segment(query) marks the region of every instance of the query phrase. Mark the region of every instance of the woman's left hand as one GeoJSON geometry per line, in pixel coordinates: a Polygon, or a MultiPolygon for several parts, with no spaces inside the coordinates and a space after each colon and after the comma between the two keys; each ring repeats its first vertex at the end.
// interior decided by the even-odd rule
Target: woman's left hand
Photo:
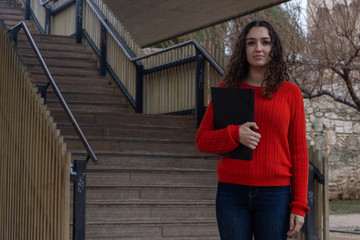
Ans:
{"type": "Polygon", "coordinates": [[[290,237],[294,235],[295,234],[300,231],[305,221],[303,216],[295,214],[292,213],[290,216],[290,229],[287,233],[288,236],[290,237]]]}

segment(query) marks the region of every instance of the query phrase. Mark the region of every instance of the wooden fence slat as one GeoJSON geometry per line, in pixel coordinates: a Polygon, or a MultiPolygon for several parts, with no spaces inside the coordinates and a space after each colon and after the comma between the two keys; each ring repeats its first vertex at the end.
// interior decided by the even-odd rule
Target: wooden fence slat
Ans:
{"type": "Polygon", "coordinates": [[[322,194],[323,204],[322,202],[323,212],[323,221],[324,229],[323,240],[327,240],[331,239],[329,237],[329,167],[328,158],[325,158],[325,156],[322,160],[323,168],[323,173],[325,177],[325,181],[322,194]]]}
{"type": "Polygon", "coordinates": [[[67,240],[69,236],[69,214],[55,214],[69,211],[69,200],[60,201],[65,204],[57,204],[59,197],[63,200],[69,197],[70,184],[69,169],[70,158],[62,142],[56,141],[59,136],[59,132],[38,94],[37,89],[32,86],[29,76],[19,61],[4,26],[0,25],[0,48],[1,52],[0,63],[0,196],[0,239],[28,240],[37,239],[58,239],[67,240]],[[62,231],[67,235],[57,234],[62,231]],[[53,179],[61,176],[61,180],[53,179]]]}

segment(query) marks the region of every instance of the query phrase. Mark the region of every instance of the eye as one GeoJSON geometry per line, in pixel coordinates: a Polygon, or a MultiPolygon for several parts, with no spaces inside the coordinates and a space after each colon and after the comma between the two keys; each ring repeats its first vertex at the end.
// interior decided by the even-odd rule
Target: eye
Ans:
{"type": "Polygon", "coordinates": [[[264,45],[271,45],[271,41],[269,40],[265,40],[261,43],[264,45]]]}
{"type": "Polygon", "coordinates": [[[247,44],[249,46],[253,46],[255,43],[255,41],[248,41],[247,44]]]}

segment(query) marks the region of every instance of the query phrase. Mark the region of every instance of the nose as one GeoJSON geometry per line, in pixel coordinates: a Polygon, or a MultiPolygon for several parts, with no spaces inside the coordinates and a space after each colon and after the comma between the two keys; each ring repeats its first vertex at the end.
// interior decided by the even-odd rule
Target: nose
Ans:
{"type": "Polygon", "coordinates": [[[255,48],[256,52],[261,52],[262,51],[261,44],[259,43],[256,44],[256,50],[255,48]]]}

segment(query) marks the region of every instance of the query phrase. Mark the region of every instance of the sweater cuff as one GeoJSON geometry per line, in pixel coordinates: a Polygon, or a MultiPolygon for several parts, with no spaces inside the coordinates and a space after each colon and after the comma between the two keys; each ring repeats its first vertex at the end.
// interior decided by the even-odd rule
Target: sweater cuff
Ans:
{"type": "Polygon", "coordinates": [[[233,139],[238,143],[240,143],[240,139],[239,132],[240,125],[228,125],[227,127],[233,139]]]}
{"type": "Polygon", "coordinates": [[[304,218],[305,216],[305,214],[310,211],[309,207],[306,205],[302,204],[298,202],[293,202],[290,204],[291,212],[291,213],[303,216],[304,218]]]}

